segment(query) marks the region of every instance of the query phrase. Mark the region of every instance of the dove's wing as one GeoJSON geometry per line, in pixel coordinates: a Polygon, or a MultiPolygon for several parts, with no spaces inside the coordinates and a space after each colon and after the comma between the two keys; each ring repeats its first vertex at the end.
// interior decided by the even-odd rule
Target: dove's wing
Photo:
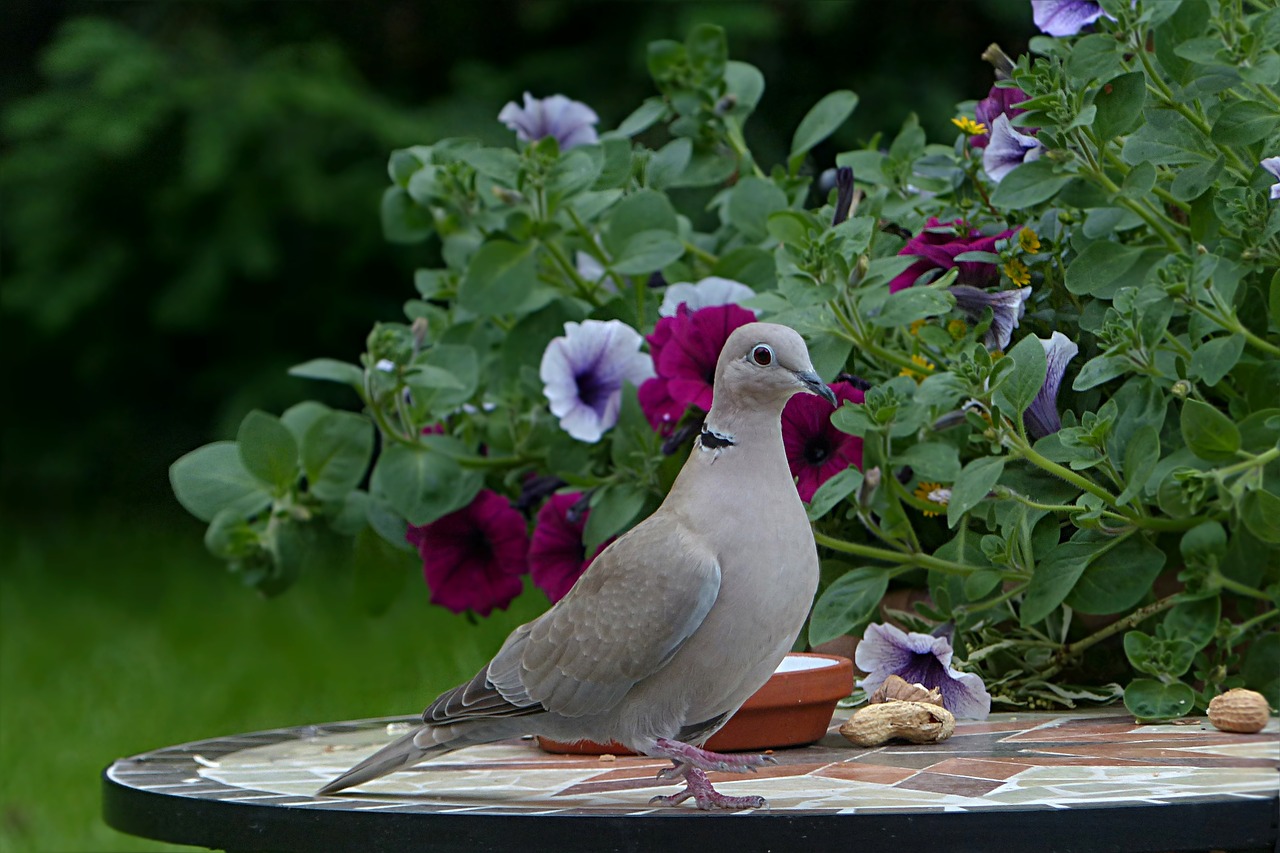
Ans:
{"type": "Polygon", "coordinates": [[[638,682],[659,670],[697,629],[716,600],[720,585],[720,566],[714,555],[674,517],[660,510],[600,554],[569,593],[543,616],[515,630],[491,663],[470,682],[441,695],[424,713],[424,721],[438,724],[482,717],[509,716],[548,711],[568,718],[600,713],[614,707],[638,682]]]}

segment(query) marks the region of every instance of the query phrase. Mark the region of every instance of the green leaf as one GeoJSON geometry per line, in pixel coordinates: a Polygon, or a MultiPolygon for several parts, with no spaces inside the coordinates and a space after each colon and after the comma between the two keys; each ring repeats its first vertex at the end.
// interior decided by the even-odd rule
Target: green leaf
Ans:
{"type": "Polygon", "coordinates": [[[916,320],[948,313],[954,303],[954,298],[948,292],[924,287],[909,287],[892,294],[887,299],[880,313],[871,318],[873,325],[883,328],[888,328],[908,325],[916,320]]]}
{"type": "Polygon", "coordinates": [[[586,145],[577,147],[563,153],[550,170],[547,177],[547,191],[560,196],[568,196],[592,186],[600,176],[604,167],[604,149],[598,145],[586,145]]]}
{"type": "Polygon", "coordinates": [[[999,586],[1003,579],[1002,573],[994,570],[979,570],[973,572],[964,579],[963,588],[967,601],[977,601],[985,597],[999,586]]]}
{"type": "Polygon", "coordinates": [[[693,148],[692,141],[687,138],[676,138],[655,153],[646,165],[645,184],[658,190],[675,184],[688,167],[692,156],[693,148]]]}
{"type": "Polygon", "coordinates": [[[827,95],[811,108],[799,124],[793,136],[789,158],[789,171],[794,175],[804,155],[816,145],[836,131],[850,116],[858,104],[858,96],[850,90],[838,90],[827,95]]]}
{"type": "Polygon", "coordinates": [[[1033,335],[1026,335],[1008,353],[1006,358],[1013,363],[1013,368],[994,392],[993,399],[1005,415],[1020,416],[1033,402],[1045,383],[1047,372],[1047,362],[1044,347],[1040,339],[1033,335]]]}
{"type": "Polygon", "coordinates": [[[1100,355],[1087,362],[1081,369],[1072,384],[1073,389],[1079,391],[1088,390],[1129,372],[1132,368],[1132,364],[1124,357],[1100,355]]]}
{"type": "Polygon", "coordinates": [[[1230,335],[1214,338],[1204,342],[1194,350],[1190,365],[1191,376],[1198,378],[1210,386],[1218,384],[1235,366],[1243,353],[1245,341],[1244,334],[1236,333],[1230,335]]]}
{"type": "Polygon", "coordinates": [[[1097,112],[1092,125],[1100,140],[1105,141],[1132,131],[1143,122],[1143,110],[1146,98],[1146,79],[1143,71],[1133,71],[1113,78],[1099,88],[1094,100],[1097,112]]]}
{"type": "Polygon", "coordinates": [[[308,484],[308,493],[323,501],[341,501],[363,478],[373,452],[373,424],[363,416],[343,411],[330,411],[317,418],[308,429],[301,444],[301,457],[308,484]]]}
{"type": "Polygon", "coordinates": [[[495,239],[481,245],[472,257],[458,292],[458,304],[470,311],[483,316],[491,316],[510,312],[526,299],[537,283],[537,260],[533,243],[518,243],[507,240],[495,239]]]}
{"type": "Polygon", "coordinates": [[[657,97],[652,97],[646,100],[619,125],[616,132],[624,136],[632,137],[646,130],[663,118],[667,111],[667,107],[664,99],[657,97]]]}
{"type": "Polygon", "coordinates": [[[484,483],[480,472],[463,470],[451,457],[426,447],[395,442],[382,450],[372,476],[371,491],[385,499],[393,510],[414,526],[426,525],[470,504],[484,483]]]}
{"type": "Polygon", "coordinates": [[[617,256],[633,235],[646,231],[658,230],[676,233],[678,229],[677,215],[670,202],[664,194],[650,189],[642,189],[625,197],[609,211],[603,241],[610,254],[617,256]]]}
{"type": "Polygon", "coordinates": [[[229,507],[217,513],[207,529],[204,538],[204,544],[209,552],[220,559],[233,560],[247,557],[260,547],[258,534],[241,513],[229,507]]]}
{"type": "Polygon", "coordinates": [[[279,494],[283,493],[295,484],[299,475],[298,454],[298,444],[290,430],[277,418],[259,410],[253,410],[247,414],[240,424],[237,439],[241,460],[248,471],[279,494]]]}
{"type": "Polygon", "coordinates": [[[1095,33],[1076,39],[1066,60],[1065,69],[1074,82],[1083,84],[1095,79],[1106,79],[1123,69],[1120,44],[1111,33],[1095,33]]]}
{"type": "Polygon", "coordinates": [[[281,421],[291,432],[296,442],[300,445],[312,423],[327,412],[332,411],[329,407],[314,401],[304,401],[289,408],[281,416],[281,421]]]}
{"type": "Polygon", "coordinates": [[[806,511],[810,521],[815,521],[823,517],[841,501],[858,490],[861,486],[864,478],[862,472],[856,468],[850,467],[838,473],[823,483],[817,490],[810,501],[806,511]]]}
{"type": "Polygon", "coordinates": [[[961,473],[961,465],[957,448],[952,445],[939,442],[922,442],[910,446],[903,452],[895,455],[894,463],[898,465],[910,465],[918,479],[946,483],[955,481],[961,473]]]}
{"type": "Polygon", "coordinates": [[[1256,489],[1246,493],[1241,503],[1241,517],[1247,529],[1261,541],[1273,544],[1280,544],[1280,498],[1268,491],[1256,489]]]}
{"type": "Polygon", "coordinates": [[[479,357],[474,347],[461,344],[437,344],[420,353],[413,361],[410,367],[432,372],[439,371],[451,377],[456,383],[451,387],[429,382],[418,382],[418,372],[410,372],[405,382],[413,389],[415,401],[424,406],[434,415],[441,416],[461,405],[470,399],[478,387],[480,379],[479,357]]]}
{"type": "Polygon", "coordinates": [[[1085,294],[1110,298],[1121,285],[1140,285],[1147,269],[1156,258],[1149,249],[1139,246],[1131,246],[1104,240],[1089,244],[1067,268],[1065,282],[1068,290],[1079,295],[1085,294]]]}
{"type": "Polygon", "coordinates": [[[1229,417],[1208,404],[1194,399],[1188,399],[1184,403],[1181,415],[1181,430],[1184,441],[1195,455],[1208,461],[1225,461],[1233,458],[1240,447],[1241,439],[1238,428],[1229,417]]]}
{"type": "Polygon", "coordinates": [[[335,382],[350,385],[357,388],[361,387],[363,383],[364,373],[363,369],[357,365],[328,358],[320,358],[308,361],[290,368],[288,374],[296,377],[335,382]]]}
{"type": "Polygon", "coordinates": [[[222,510],[231,510],[243,517],[251,516],[271,504],[271,496],[244,466],[236,443],[232,441],[219,441],[186,453],[170,466],[170,481],[178,502],[194,516],[204,522],[211,522],[222,510]]]}
{"type": "Polygon", "coordinates": [[[417,205],[404,188],[393,186],[385,190],[382,198],[380,211],[382,228],[385,239],[390,243],[406,244],[419,242],[427,238],[434,230],[430,213],[417,205]]]}
{"type": "Polygon", "coordinates": [[[1127,442],[1124,450],[1123,471],[1125,486],[1116,503],[1123,506],[1142,494],[1160,459],[1161,449],[1159,434],[1156,428],[1148,424],[1139,427],[1127,442]]]}
{"type": "Polygon", "coordinates": [[[1060,544],[1045,556],[1036,566],[1021,607],[1019,618],[1023,626],[1033,625],[1043,620],[1059,607],[1071,592],[1086,568],[1110,543],[1090,532],[1081,531],[1070,541],[1060,544]]]}
{"type": "Polygon", "coordinates": [[[1125,652],[1132,666],[1139,671],[1152,675],[1177,678],[1186,673],[1193,663],[1197,649],[1194,643],[1184,638],[1158,639],[1135,629],[1126,633],[1123,642],[1125,652]]]}
{"type": "Polygon", "coordinates": [[[1190,201],[1199,197],[1217,181],[1225,166],[1225,158],[1220,155],[1216,159],[1203,161],[1178,169],[1169,191],[1179,201],[1190,201]]]}
{"type": "Polygon", "coordinates": [[[584,545],[587,554],[591,554],[610,537],[625,529],[640,513],[648,496],[647,491],[638,486],[622,483],[601,488],[593,494],[590,503],[590,510],[584,530],[584,545]]]}
{"type": "Polygon", "coordinates": [[[445,369],[425,364],[419,364],[412,368],[406,377],[406,384],[413,388],[456,390],[460,390],[466,387],[462,381],[445,369]]]}
{"type": "Polygon", "coordinates": [[[730,193],[726,210],[730,224],[739,229],[748,240],[757,242],[768,236],[768,218],[775,211],[786,209],[788,202],[785,192],[771,181],[750,176],[740,180],[730,193]]]}
{"type": "Polygon", "coordinates": [[[1272,708],[1280,708],[1280,633],[1272,632],[1259,637],[1252,642],[1245,657],[1241,672],[1247,686],[1263,694],[1272,708]]]}
{"type": "Polygon", "coordinates": [[[1195,694],[1191,687],[1179,681],[1166,684],[1152,679],[1136,679],[1126,687],[1124,695],[1124,705],[1140,721],[1149,721],[1170,719],[1182,716],[1190,712],[1194,706],[1195,694]]]}
{"type": "Polygon", "coordinates": [[[736,104],[730,109],[729,114],[745,118],[756,108],[765,88],[765,78],[758,68],[745,62],[730,60],[726,65],[724,78],[726,86],[726,94],[736,97],[736,104]]]}
{"type": "Polygon", "coordinates": [[[616,272],[626,275],[650,273],[659,270],[683,256],[685,250],[684,245],[673,233],[662,230],[651,230],[637,233],[630,238],[611,266],[616,272]]]}
{"type": "Polygon", "coordinates": [[[1280,126],[1280,117],[1269,107],[1258,101],[1245,99],[1233,102],[1227,105],[1218,116],[1211,129],[1210,138],[1218,144],[1245,146],[1265,139],[1280,126]]]}
{"type": "Polygon", "coordinates": [[[723,28],[713,24],[702,23],[693,27],[686,39],[685,46],[690,63],[702,72],[702,79],[708,83],[718,81],[723,75],[728,59],[728,50],[726,34],[723,28]]]}
{"type": "Polygon", "coordinates": [[[997,186],[991,197],[991,202],[1000,209],[1011,210],[1029,207],[1049,200],[1072,179],[1073,174],[1056,172],[1054,164],[1047,159],[1043,158],[1029,162],[1025,162],[1012,170],[997,186]]]}
{"type": "Polygon", "coordinates": [[[1170,166],[1191,164],[1213,158],[1210,154],[1207,143],[1200,131],[1186,119],[1174,111],[1148,108],[1144,113],[1147,122],[1125,139],[1121,152],[1122,158],[1127,164],[1135,166],[1143,162],[1170,166]]]}
{"type": "Polygon", "coordinates": [[[1004,468],[1005,461],[1004,457],[979,457],[968,464],[956,479],[952,489],[951,499],[947,508],[948,526],[955,527],[965,513],[983,500],[996,484],[1004,468]]]}
{"type": "Polygon", "coordinates": [[[810,242],[810,233],[813,222],[812,214],[793,210],[781,210],[773,213],[768,217],[766,225],[769,235],[781,242],[790,246],[801,248],[808,246],[810,242]]]}
{"type": "Polygon", "coordinates": [[[1066,600],[1067,604],[1082,613],[1101,615],[1125,611],[1137,604],[1150,589],[1166,560],[1166,555],[1142,536],[1135,533],[1089,563],[1066,600]]]}
{"type": "Polygon", "coordinates": [[[1216,594],[1196,600],[1178,604],[1167,613],[1163,621],[1163,629],[1166,636],[1180,638],[1190,642],[1197,651],[1205,647],[1212,640],[1221,616],[1221,600],[1216,594]]]}
{"type": "Polygon", "coordinates": [[[827,587],[814,605],[809,625],[808,637],[810,645],[814,646],[861,629],[878,615],[880,603],[887,589],[889,576],[883,569],[863,567],[846,573],[827,587]]]}

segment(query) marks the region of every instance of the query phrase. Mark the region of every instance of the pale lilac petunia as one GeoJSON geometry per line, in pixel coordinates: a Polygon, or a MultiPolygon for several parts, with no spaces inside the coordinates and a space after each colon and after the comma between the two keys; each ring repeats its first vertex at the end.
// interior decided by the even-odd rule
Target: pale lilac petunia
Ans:
{"type": "Polygon", "coordinates": [[[1031,0],[1034,24],[1043,32],[1054,37],[1074,36],[1103,16],[1115,20],[1104,11],[1099,3],[1091,0],[1031,0]]]}
{"type": "Polygon", "coordinates": [[[1279,180],[1274,184],[1270,188],[1270,200],[1280,200],[1280,156],[1276,156],[1264,159],[1260,162],[1260,166],[1267,172],[1279,180]]]}
{"type": "Polygon", "coordinates": [[[980,676],[952,669],[953,648],[947,637],[905,632],[891,624],[870,624],[864,632],[855,652],[856,665],[869,674],[858,683],[869,696],[891,675],[898,675],[909,683],[918,683],[941,691],[944,706],[957,717],[985,719],[990,712],[991,698],[980,676]]]}
{"type": "Polygon", "coordinates": [[[756,295],[754,291],[746,285],[733,280],[713,276],[704,278],[694,284],[683,282],[673,283],[666,288],[663,301],[659,308],[659,315],[663,317],[675,316],[681,304],[687,304],[689,312],[695,312],[703,308],[731,304],[740,304],[756,295]]]}
{"type": "Polygon", "coordinates": [[[599,120],[597,114],[587,105],[558,94],[542,99],[534,99],[529,92],[523,94],[524,106],[520,107],[514,102],[508,102],[498,115],[498,120],[517,133],[518,140],[529,142],[534,142],[549,136],[555,137],[562,150],[597,142],[599,137],[594,126],[599,120]]]}
{"type": "Polygon", "coordinates": [[[994,182],[998,183],[1020,164],[1038,159],[1043,152],[1043,146],[1035,137],[1015,130],[1005,114],[995,118],[990,131],[990,139],[982,158],[983,169],[994,182]]]}
{"type": "Polygon", "coordinates": [[[992,322],[984,337],[984,344],[988,349],[1005,350],[1009,345],[1013,331],[1025,313],[1027,301],[1031,293],[1031,287],[992,292],[966,285],[956,285],[949,288],[956,300],[956,308],[976,322],[982,319],[986,308],[991,307],[993,314],[992,322]]]}
{"type": "Polygon", "coordinates": [[[639,333],[621,321],[586,320],[581,323],[565,323],[565,336],[556,338],[547,346],[539,369],[552,413],[559,419],[560,426],[574,438],[585,442],[594,443],[618,421],[623,384],[629,382],[637,386],[654,376],[652,358],[639,350],[643,340],[639,333]]]}
{"type": "Polygon", "coordinates": [[[1039,339],[1045,351],[1047,369],[1045,381],[1039,393],[1024,414],[1024,423],[1029,433],[1037,440],[1061,430],[1061,422],[1057,407],[1057,396],[1067,365],[1078,352],[1078,345],[1062,333],[1055,331],[1049,339],[1039,339]]]}

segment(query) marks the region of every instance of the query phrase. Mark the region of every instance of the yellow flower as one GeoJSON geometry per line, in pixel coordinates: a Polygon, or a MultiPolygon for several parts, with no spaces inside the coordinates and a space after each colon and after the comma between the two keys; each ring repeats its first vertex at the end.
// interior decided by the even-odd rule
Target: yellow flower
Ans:
{"type": "Polygon", "coordinates": [[[919,370],[904,367],[900,372],[900,376],[909,376],[915,379],[918,383],[923,381],[935,368],[935,365],[923,357],[917,354],[911,356],[911,362],[923,369],[919,370]]]}
{"type": "Polygon", "coordinates": [[[1015,258],[1004,264],[1003,269],[1005,273],[1014,284],[1020,287],[1029,284],[1030,280],[1030,275],[1028,267],[1020,260],[1015,258]]]}
{"type": "Polygon", "coordinates": [[[1041,248],[1041,244],[1037,234],[1030,227],[1023,227],[1018,234],[1018,242],[1023,251],[1029,253],[1035,253],[1041,248]]]}
{"type": "Polygon", "coordinates": [[[974,136],[984,134],[988,132],[988,128],[982,123],[977,122],[967,117],[957,117],[950,120],[964,133],[969,136],[974,136]]]}
{"type": "Polygon", "coordinates": [[[909,333],[913,336],[917,336],[920,330],[925,323],[925,319],[919,319],[912,322],[909,327],[909,333]]]}
{"type": "MultiPolygon", "coordinates": [[[[944,508],[949,504],[951,489],[934,482],[919,482],[913,494],[919,499],[944,508]]],[[[934,517],[939,515],[941,511],[922,510],[924,517],[934,517]]]]}
{"type": "Polygon", "coordinates": [[[963,320],[957,319],[953,319],[947,325],[947,330],[954,340],[961,340],[966,334],[968,330],[968,326],[963,320]]]}

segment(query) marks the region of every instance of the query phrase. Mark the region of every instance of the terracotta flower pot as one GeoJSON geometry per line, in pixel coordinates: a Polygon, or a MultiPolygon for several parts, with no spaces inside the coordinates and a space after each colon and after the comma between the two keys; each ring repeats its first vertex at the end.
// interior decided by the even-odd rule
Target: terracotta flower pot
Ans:
{"type": "MultiPolygon", "coordinates": [[[[737,751],[755,751],[804,745],[817,741],[826,733],[838,700],[849,695],[853,688],[853,672],[851,660],[833,655],[790,653],[774,674],[705,745],[707,749],[720,752],[737,751]]],[[[589,741],[565,743],[538,736],[537,741],[543,750],[554,753],[593,755],[605,754],[630,755],[630,750],[616,743],[602,744],[589,741]]]]}

